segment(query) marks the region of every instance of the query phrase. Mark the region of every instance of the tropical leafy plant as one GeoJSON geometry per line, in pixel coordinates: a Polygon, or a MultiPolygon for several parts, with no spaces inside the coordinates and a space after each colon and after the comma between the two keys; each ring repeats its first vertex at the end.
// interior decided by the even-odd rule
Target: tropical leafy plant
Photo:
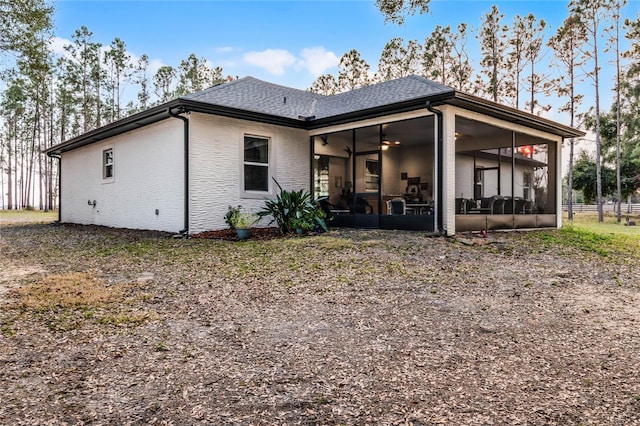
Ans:
{"type": "Polygon", "coordinates": [[[275,178],[274,180],[280,190],[275,199],[269,199],[265,201],[265,207],[257,214],[261,219],[271,215],[272,219],[270,223],[276,222],[281,233],[286,234],[294,231],[299,225],[304,223],[307,230],[318,227],[326,232],[328,229],[325,220],[325,214],[311,199],[311,194],[304,190],[289,191],[282,188],[275,178]]]}
{"type": "Polygon", "coordinates": [[[291,228],[296,229],[294,230],[310,231],[314,229],[315,229],[316,225],[315,223],[305,218],[293,218],[291,222],[291,228]]]}

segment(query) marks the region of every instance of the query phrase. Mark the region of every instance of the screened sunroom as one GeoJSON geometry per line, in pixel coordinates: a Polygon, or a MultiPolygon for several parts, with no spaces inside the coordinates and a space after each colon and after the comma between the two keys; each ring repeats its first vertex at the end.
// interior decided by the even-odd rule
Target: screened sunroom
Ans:
{"type": "Polygon", "coordinates": [[[558,144],[555,140],[542,138],[518,131],[460,117],[457,116],[455,138],[455,221],[456,231],[553,227],[557,226],[560,206],[558,202],[559,175],[558,144]]]}
{"type": "Polygon", "coordinates": [[[347,226],[390,229],[434,230],[434,184],[435,180],[434,141],[434,119],[433,115],[318,134],[312,137],[313,155],[313,180],[312,185],[314,197],[320,203],[331,218],[330,224],[334,226],[347,226]]]}

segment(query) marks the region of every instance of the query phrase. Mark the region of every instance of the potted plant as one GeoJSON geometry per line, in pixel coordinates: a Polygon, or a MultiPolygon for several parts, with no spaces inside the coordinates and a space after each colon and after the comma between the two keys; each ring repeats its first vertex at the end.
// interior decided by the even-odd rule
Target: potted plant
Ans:
{"type": "Polygon", "coordinates": [[[304,217],[296,217],[291,220],[290,224],[290,228],[294,229],[297,234],[301,234],[306,231],[314,230],[314,223],[308,219],[304,217]]]}
{"type": "Polygon", "coordinates": [[[235,229],[239,240],[244,240],[250,237],[251,233],[251,228],[255,222],[259,219],[256,214],[242,211],[242,206],[230,207],[225,217],[225,222],[229,225],[231,229],[235,229]]]}

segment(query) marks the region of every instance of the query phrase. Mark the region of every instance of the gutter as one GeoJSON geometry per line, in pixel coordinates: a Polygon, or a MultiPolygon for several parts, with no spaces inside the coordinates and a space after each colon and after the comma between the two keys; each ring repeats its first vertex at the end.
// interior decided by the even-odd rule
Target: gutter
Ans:
{"type": "Polygon", "coordinates": [[[455,97],[447,102],[447,103],[484,114],[496,117],[510,122],[539,130],[560,136],[564,138],[571,137],[583,137],[586,133],[580,130],[575,129],[536,115],[527,112],[461,92],[456,92],[455,97]]]}
{"type": "Polygon", "coordinates": [[[310,122],[306,128],[308,130],[314,130],[328,126],[339,125],[348,123],[352,123],[364,120],[382,117],[392,114],[414,111],[422,108],[424,102],[439,103],[443,103],[453,98],[455,93],[452,91],[429,97],[429,100],[424,99],[427,97],[421,97],[391,104],[382,105],[363,110],[359,110],[347,113],[331,116],[316,119],[310,122]]]}
{"type": "Polygon", "coordinates": [[[58,154],[108,138],[132,130],[137,129],[161,120],[168,118],[167,109],[175,108],[181,105],[175,100],[168,103],[133,115],[111,123],[78,136],[49,148],[43,151],[46,155],[58,154]]]}
{"type": "Polygon", "coordinates": [[[184,127],[184,179],[184,228],[178,232],[187,238],[189,235],[189,162],[189,119],[178,114],[181,114],[188,112],[185,107],[180,107],[178,112],[175,114],[170,106],[167,110],[167,114],[171,117],[179,119],[183,121],[184,127]]]}
{"type": "Polygon", "coordinates": [[[443,154],[442,156],[443,148],[443,134],[442,130],[443,122],[443,113],[439,110],[433,108],[431,101],[426,101],[425,105],[427,110],[437,116],[436,159],[436,163],[437,171],[435,179],[436,179],[436,184],[434,187],[436,191],[435,198],[437,205],[435,211],[435,232],[442,232],[443,228],[442,209],[444,200],[443,193],[443,154]]]}

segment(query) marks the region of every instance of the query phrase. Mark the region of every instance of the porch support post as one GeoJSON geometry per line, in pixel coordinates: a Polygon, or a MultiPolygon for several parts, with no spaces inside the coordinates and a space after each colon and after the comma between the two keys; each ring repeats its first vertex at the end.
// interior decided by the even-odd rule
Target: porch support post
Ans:
{"type": "Polygon", "coordinates": [[[515,169],[516,161],[515,163],[516,147],[515,149],[516,143],[516,132],[512,130],[511,133],[511,185],[510,198],[511,196],[510,203],[512,204],[511,208],[512,216],[512,226],[514,229],[516,228],[515,217],[516,212],[515,207],[516,203],[515,202],[515,169]]]}
{"type": "Polygon", "coordinates": [[[447,236],[452,236],[456,234],[455,217],[455,177],[456,173],[455,132],[455,112],[453,108],[447,105],[442,105],[437,108],[443,113],[443,126],[442,130],[443,148],[441,153],[442,157],[442,192],[441,196],[442,202],[442,223],[447,236]]]}
{"type": "Polygon", "coordinates": [[[555,152],[556,154],[554,159],[555,163],[554,171],[556,188],[556,203],[555,207],[556,211],[556,218],[557,228],[562,228],[562,151],[563,137],[559,140],[551,143],[555,148],[555,152]]]}
{"type": "Polygon", "coordinates": [[[314,176],[314,165],[315,145],[315,141],[314,136],[309,136],[309,159],[310,157],[309,163],[310,167],[309,180],[309,191],[312,195],[313,200],[317,199],[317,194],[315,193],[314,176]]]}

